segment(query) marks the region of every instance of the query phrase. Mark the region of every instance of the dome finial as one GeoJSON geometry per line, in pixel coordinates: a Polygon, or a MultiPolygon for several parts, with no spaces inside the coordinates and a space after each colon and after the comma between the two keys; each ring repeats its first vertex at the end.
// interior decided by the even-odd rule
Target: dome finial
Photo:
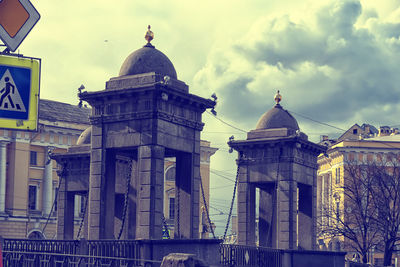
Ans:
{"type": "Polygon", "coordinates": [[[148,29],[145,35],[145,38],[147,41],[149,45],[150,43],[154,38],[154,34],[151,30],[150,31],[151,27],[152,26],[148,25],[148,29]]]}
{"type": "Polygon", "coordinates": [[[276,105],[279,105],[279,103],[282,99],[282,95],[281,97],[280,92],[278,89],[277,92],[274,97],[275,102],[276,100],[276,105]]]}

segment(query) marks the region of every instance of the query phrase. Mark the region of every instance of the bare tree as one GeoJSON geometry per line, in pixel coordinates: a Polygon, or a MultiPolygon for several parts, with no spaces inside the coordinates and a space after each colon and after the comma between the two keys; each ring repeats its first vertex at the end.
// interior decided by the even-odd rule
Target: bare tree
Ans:
{"type": "Polygon", "coordinates": [[[391,154],[381,155],[378,154],[374,160],[359,162],[346,162],[344,169],[344,178],[342,182],[334,188],[331,197],[333,201],[327,203],[324,208],[325,211],[320,220],[320,236],[327,237],[344,237],[345,241],[345,245],[353,249],[361,254],[363,263],[367,262],[368,251],[374,247],[384,252],[384,266],[391,266],[392,256],[400,242],[400,155],[391,154]]]}
{"type": "Polygon", "coordinates": [[[376,217],[377,209],[373,197],[373,186],[374,179],[372,174],[376,173],[374,166],[368,164],[364,165],[357,164],[356,162],[350,162],[345,165],[344,170],[344,179],[333,187],[329,185],[332,191],[329,195],[330,200],[324,205],[322,216],[319,220],[319,235],[324,238],[343,237],[345,240],[344,245],[348,248],[358,252],[361,256],[362,262],[367,263],[369,250],[379,244],[379,230],[376,224],[376,217]]]}
{"type": "Polygon", "coordinates": [[[382,160],[374,166],[373,185],[373,191],[372,198],[374,205],[378,210],[376,214],[375,222],[379,231],[381,241],[380,245],[384,252],[384,266],[388,266],[391,265],[393,252],[396,250],[396,246],[400,240],[399,229],[400,231],[400,166],[399,164],[400,160],[399,155],[387,155],[385,160],[382,160]]]}

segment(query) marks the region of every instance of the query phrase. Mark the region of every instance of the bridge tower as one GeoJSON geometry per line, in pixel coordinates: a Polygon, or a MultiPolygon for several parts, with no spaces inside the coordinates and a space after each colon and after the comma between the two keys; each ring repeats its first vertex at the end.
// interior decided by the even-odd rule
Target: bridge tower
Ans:
{"type": "MultiPolygon", "coordinates": [[[[93,109],[90,118],[91,128],[87,135],[87,150],[90,169],[87,174],[89,197],[88,202],[87,239],[116,239],[115,217],[121,214],[122,207],[116,206],[116,193],[121,193],[118,188],[129,186],[129,210],[125,212],[124,221],[128,230],[127,239],[162,239],[163,222],[164,176],[164,159],[168,157],[176,157],[175,207],[174,238],[199,238],[200,160],[200,133],[203,127],[202,114],[207,108],[213,108],[216,102],[189,93],[188,86],[177,78],[177,74],[171,61],[150,43],[154,36],[149,27],[146,37],[147,44],[130,54],[123,63],[118,77],[111,78],[106,84],[105,90],[92,92],[83,92],[79,94],[80,99],[89,103],[93,109]],[[127,173],[127,182],[121,181],[120,172],[127,173]]],[[[69,232],[63,237],[74,235],[65,223],[59,223],[59,228],[69,232]]],[[[59,212],[64,219],[68,216],[68,207],[59,212]]],[[[64,199],[68,202],[68,187],[64,193],[64,199]]],[[[64,176],[72,176],[67,172],[64,176]]],[[[70,181],[68,186],[74,186],[70,181]]],[[[60,157],[59,162],[64,162],[60,157]]]]}
{"type": "Polygon", "coordinates": [[[238,198],[237,202],[238,222],[238,243],[244,245],[256,245],[256,188],[259,189],[258,241],[260,246],[264,246],[282,249],[314,249],[316,237],[317,157],[325,148],[309,141],[307,136],[300,131],[296,119],[280,105],[281,97],[279,90],[275,97],[276,105],[260,117],[255,130],[248,132],[246,140],[232,140],[228,144],[238,152],[237,164],[239,169],[238,173],[238,198]]]}

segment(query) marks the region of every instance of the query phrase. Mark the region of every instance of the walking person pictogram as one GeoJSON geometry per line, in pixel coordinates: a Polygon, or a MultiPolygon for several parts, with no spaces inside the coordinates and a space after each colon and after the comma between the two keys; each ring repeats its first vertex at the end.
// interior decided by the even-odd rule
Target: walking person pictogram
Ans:
{"type": "MultiPolygon", "coordinates": [[[[15,92],[15,86],[9,81],[9,77],[5,77],[6,86],[5,84],[5,86],[0,92],[2,94],[0,98],[0,107],[3,106],[3,102],[6,97],[7,97],[10,104],[13,109],[15,107],[11,97],[10,93],[14,94],[15,92]]],[[[4,103],[5,105],[8,103],[4,103]]]]}

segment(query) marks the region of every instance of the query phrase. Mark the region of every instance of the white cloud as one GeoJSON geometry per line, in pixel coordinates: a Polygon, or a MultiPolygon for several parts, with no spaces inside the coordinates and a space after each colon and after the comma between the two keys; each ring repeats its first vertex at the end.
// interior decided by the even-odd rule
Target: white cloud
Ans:
{"type": "MultiPolygon", "coordinates": [[[[363,123],[354,119],[371,121],[377,124],[397,124],[397,116],[393,111],[398,108],[400,96],[398,86],[400,80],[398,76],[400,69],[398,63],[400,56],[399,46],[400,24],[394,21],[388,22],[377,17],[379,12],[385,11],[386,17],[391,17],[386,8],[378,12],[370,4],[365,15],[359,1],[335,1],[319,8],[305,20],[293,20],[288,14],[279,17],[267,16],[259,19],[242,39],[218,45],[218,54],[216,49],[210,53],[204,68],[195,75],[195,88],[213,88],[220,96],[221,104],[218,108],[221,114],[239,124],[254,127],[259,116],[273,105],[273,94],[280,88],[284,98],[283,104],[285,108],[304,114],[315,119],[333,124],[345,128],[356,122],[363,123]],[[365,20],[363,25],[355,25],[359,19],[365,20]],[[373,107],[374,113],[367,111],[373,107]]],[[[299,118],[302,130],[314,129],[321,126],[299,118]]]]}

